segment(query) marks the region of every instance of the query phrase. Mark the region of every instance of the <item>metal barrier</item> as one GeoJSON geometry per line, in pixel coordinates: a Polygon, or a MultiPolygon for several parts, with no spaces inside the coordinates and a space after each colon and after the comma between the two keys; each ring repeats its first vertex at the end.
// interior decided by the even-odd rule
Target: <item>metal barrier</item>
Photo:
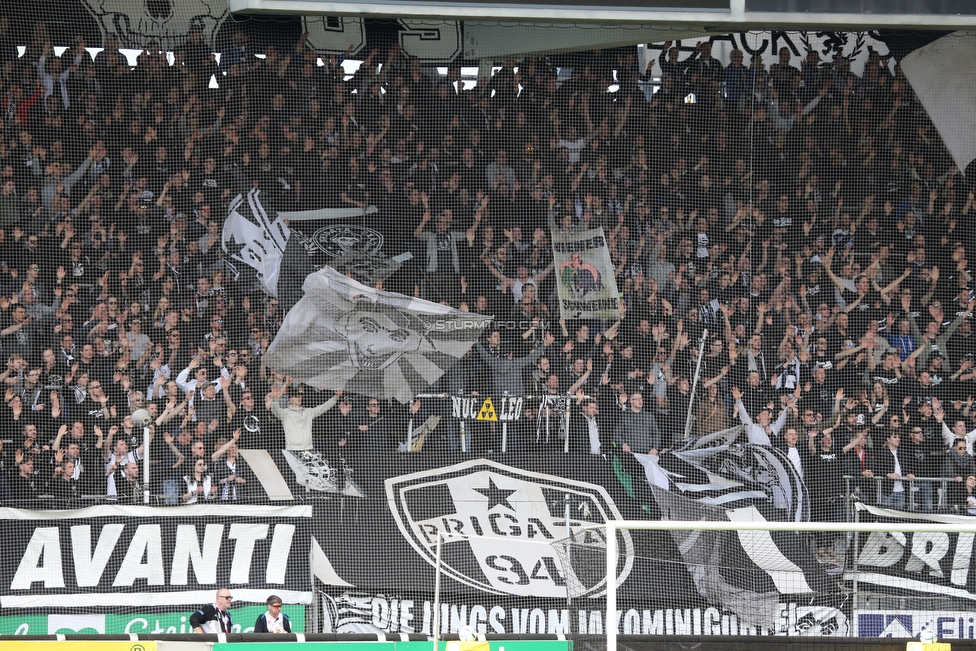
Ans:
{"type": "MultiPolygon", "coordinates": [[[[938,485],[935,495],[934,508],[941,509],[947,508],[948,485],[955,480],[948,478],[938,478],[916,477],[912,480],[901,479],[902,483],[908,485],[906,491],[906,507],[910,510],[918,510],[916,499],[922,484],[938,485]]],[[[882,496],[882,482],[886,480],[891,481],[886,477],[871,477],[844,475],[845,485],[845,495],[848,506],[847,510],[848,522],[853,521],[853,516],[850,505],[859,496],[856,488],[852,489],[852,482],[856,481],[860,483],[873,481],[875,486],[873,503],[880,504],[882,496]]]]}
{"type": "Polygon", "coordinates": [[[556,428],[556,436],[563,440],[564,452],[569,452],[569,422],[571,406],[576,397],[565,394],[511,395],[506,392],[502,396],[438,393],[418,394],[416,398],[451,400],[452,416],[457,421],[460,433],[460,443],[462,452],[469,453],[469,436],[466,430],[466,424],[475,421],[501,422],[501,452],[507,452],[508,444],[508,423],[521,419],[529,401],[538,402],[536,437],[539,441],[544,435],[547,443],[552,432],[552,427],[556,428]]]}

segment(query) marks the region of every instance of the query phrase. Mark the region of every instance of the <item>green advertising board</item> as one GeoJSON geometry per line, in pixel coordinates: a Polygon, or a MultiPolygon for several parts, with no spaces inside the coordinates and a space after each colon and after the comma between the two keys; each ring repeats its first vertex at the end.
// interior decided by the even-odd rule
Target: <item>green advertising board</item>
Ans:
{"type": "MultiPolygon", "coordinates": [[[[192,610],[163,613],[108,614],[85,614],[0,616],[0,635],[33,635],[85,633],[116,634],[170,634],[191,632],[189,620],[192,610]]],[[[264,605],[248,605],[233,608],[231,612],[234,622],[233,632],[252,633],[256,618],[267,610],[264,605]]],[[[305,632],[305,607],[300,605],[285,605],[282,610],[290,618],[294,632],[305,632]]]]}
{"type": "Polygon", "coordinates": [[[0,635],[30,635],[47,634],[47,616],[43,615],[26,615],[21,617],[11,616],[6,616],[0,617],[0,635]]]}

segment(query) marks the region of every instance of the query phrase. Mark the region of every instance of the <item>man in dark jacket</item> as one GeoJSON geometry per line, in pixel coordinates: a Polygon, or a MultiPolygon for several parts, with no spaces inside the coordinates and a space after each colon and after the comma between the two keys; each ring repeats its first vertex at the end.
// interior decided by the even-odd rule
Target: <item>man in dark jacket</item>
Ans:
{"type": "Polygon", "coordinates": [[[957,439],[947,454],[943,466],[942,476],[951,480],[947,483],[947,499],[949,504],[963,506],[967,505],[967,496],[966,483],[968,478],[976,475],[976,458],[967,454],[967,442],[963,439],[957,439]]]}
{"type": "Polygon", "coordinates": [[[255,623],[254,629],[253,633],[292,633],[290,621],[287,615],[281,612],[282,602],[281,598],[275,595],[270,595],[266,601],[268,608],[267,612],[259,615],[255,623]]]}
{"type": "Polygon", "coordinates": [[[886,437],[885,446],[873,456],[871,470],[876,478],[885,477],[881,481],[881,489],[879,497],[880,504],[899,509],[905,509],[906,497],[909,486],[904,480],[912,481],[915,477],[914,457],[900,447],[901,437],[900,433],[896,431],[890,431],[886,437]]]}
{"type": "Polygon", "coordinates": [[[475,344],[481,358],[488,367],[492,376],[492,387],[494,395],[501,396],[506,394],[511,395],[521,395],[525,393],[524,389],[523,372],[527,367],[544,354],[546,348],[555,341],[554,336],[550,333],[546,333],[542,347],[535,350],[528,355],[520,358],[514,358],[514,351],[509,351],[507,356],[494,357],[479,343],[475,344]]]}
{"type": "Polygon", "coordinates": [[[228,610],[234,600],[228,588],[220,588],[216,594],[216,602],[202,607],[190,616],[190,625],[194,632],[215,634],[220,633],[230,634],[232,625],[232,617],[228,610]]]}
{"type": "Polygon", "coordinates": [[[602,450],[602,440],[604,436],[597,418],[599,412],[597,402],[593,399],[585,399],[580,408],[573,408],[570,413],[569,446],[570,453],[600,455],[602,450]]]}
{"type": "Polygon", "coordinates": [[[614,440],[626,452],[656,455],[661,444],[661,435],[655,417],[649,412],[643,410],[643,397],[641,393],[632,393],[629,397],[629,411],[623,413],[614,433],[614,440]]]}
{"type": "MultiPolygon", "coordinates": [[[[912,456],[915,472],[919,477],[933,478],[941,476],[941,469],[940,465],[945,456],[945,447],[936,436],[926,437],[923,427],[915,424],[911,429],[910,438],[902,448],[912,456]]],[[[915,498],[915,506],[917,510],[933,511],[934,505],[934,496],[933,483],[920,481],[915,484],[919,490],[915,498]]]]}

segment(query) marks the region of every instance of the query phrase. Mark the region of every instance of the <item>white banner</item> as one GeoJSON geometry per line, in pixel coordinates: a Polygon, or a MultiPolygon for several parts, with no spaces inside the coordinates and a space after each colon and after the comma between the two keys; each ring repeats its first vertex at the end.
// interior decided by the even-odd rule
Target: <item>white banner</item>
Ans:
{"type": "Polygon", "coordinates": [[[557,228],[552,228],[553,249],[561,317],[568,319],[619,318],[617,285],[606,239],[602,228],[568,234],[560,232],[557,228]]]}
{"type": "MultiPolygon", "coordinates": [[[[776,605],[774,628],[765,629],[740,623],[735,615],[715,608],[669,608],[651,609],[622,607],[617,613],[616,631],[622,635],[637,635],[756,636],[760,635],[849,637],[849,619],[839,609],[785,602],[776,605]]],[[[488,602],[464,604],[442,602],[440,617],[441,633],[456,633],[466,626],[476,633],[507,635],[542,634],[605,635],[605,611],[594,605],[568,607],[519,607],[488,602]]],[[[323,633],[413,633],[432,634],[433,602],[426,600],[347,592],[334,595],[322,593],[323,633]]]]}

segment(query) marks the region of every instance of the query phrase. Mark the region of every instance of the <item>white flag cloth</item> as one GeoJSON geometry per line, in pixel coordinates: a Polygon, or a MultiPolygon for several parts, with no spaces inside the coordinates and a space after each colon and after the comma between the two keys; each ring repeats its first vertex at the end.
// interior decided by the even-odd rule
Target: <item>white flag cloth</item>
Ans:
{"type": "Polygon", "coordinates": [[[277,296],[277,282],[283,254],[289,235],[289,230],[281,216],[272,217],[265,209],[260,200],[260,191],[256,188],[251,190],[245,195],[238,194],[230,203],[222,234],[222,245],[225,252],[234,259],[250,266],[255,269],[264,289],[273,296],[277,296]]]}
{"type": "Polygon", "coordinates": [[[976,53],[976,37],[966,32],[957,32],[941,38],[912,52],[901,61],[900,65],[911,86],[946,146],[959,170],[965,171],[970,162],[976,159],[976,114],[972,110],[972,75],[961,71],[970,70],[976,53]]]}
{"type": "Polygon", "coordinates": [[[392,397],[404,403],[436,381],[461,357],[466,353],[491,321],[491,317],[458,311],[450,307],[394,293],[377,290],[358,283],[329,267],[307,276],[303,286],[304,296],[289,312],[264,358],[265,365],[316,388],[347,391],[383,399],[392,397]]]}
{"type": "Polygon", "coordinates": [[[571,319],[620,318],[618,306],[618,293],[613,266],[603,229],[599,228],[576,233],[563,233],[551,222],[554,262],[558,280],[557,287],[561,317],[571,319]]]}

